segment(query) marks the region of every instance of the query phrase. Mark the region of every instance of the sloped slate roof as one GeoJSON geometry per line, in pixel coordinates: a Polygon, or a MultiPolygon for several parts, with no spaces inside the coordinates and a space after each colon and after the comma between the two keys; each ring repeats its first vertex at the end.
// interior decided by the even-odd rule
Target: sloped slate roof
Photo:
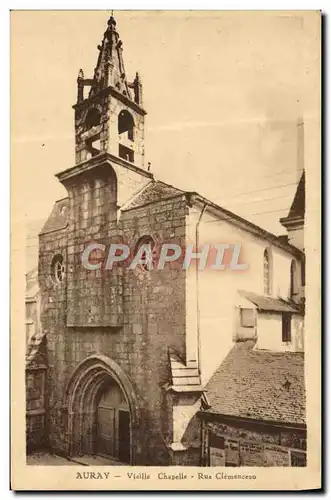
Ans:
{"type": "Polygon", "coordinates": [[[211,406],[207,413],[219,414],[258,420],[264,420],[290,424],[305,424],[305,395],[304,372],[304,353],[282,353],[259,350],[253,350],[255,341],[248,340],[236,343],[220,366],[215,372],[206,387],[208,400],[211,406]]]}
{"type": "Polygon", "coordinates": [[[57,230],[65,228],[67,224],[68,216],[68,210],[69,202],[68,198],[65,198],[55,202],[51,213],[41,231],[41,235],[47,233],[57,230]]]}
{"type": "Polygon", "coordinates": [[[137,196],[133,198],[131,202],[122,210],[125,211],[141,206],[158,201],[174,197],[185,193],[181,190],[160,181],[151,181],[137,196]]]}
{"type": "Polygon", "coordinates": [[[291,222],[291,220],[304,219],[305,211],[305,172],[303,171],[291,206],[287,217],[281,218],[280,221],[285,227],[288,222],[291,222]]]}
{"type": "Polygon", "coordinates": [[[303,172],[300,179],[294,199],[289,212],[288,218],[297,217],[304,217],[305,211],[305,172],[303,172]]]}
{"type": "Polygon", "coordinates": [[[284,312],[295,313],[299,313],[300,311],[299,307],[295,304],[291,302],[281,299],[277,299],[267,296],[262,296],[251,292],[241,291],[240,289],[239,293],[248,300],[256,305],[259,310],[263,311],[284,312]]]}

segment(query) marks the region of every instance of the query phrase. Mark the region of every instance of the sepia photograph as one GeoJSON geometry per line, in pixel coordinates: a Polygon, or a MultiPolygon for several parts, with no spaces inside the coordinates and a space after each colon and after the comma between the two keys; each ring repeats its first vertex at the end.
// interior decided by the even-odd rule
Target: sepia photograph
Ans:
{"type": "Polygon", "coordinates": [[[321,13],[316,11],[94,11],[11,11],[11,82],[12,254],[20,255],[21,264],[12,269],[12,316],[18,320],[12,327],[12,476],[19,489],[148,489],[152,483],[159,489],[237,489],[281,489],[280,474],[289,489],[302,489],[320,482],[321,367],[320,280],[321,129],[320,90],[321,13]]]}

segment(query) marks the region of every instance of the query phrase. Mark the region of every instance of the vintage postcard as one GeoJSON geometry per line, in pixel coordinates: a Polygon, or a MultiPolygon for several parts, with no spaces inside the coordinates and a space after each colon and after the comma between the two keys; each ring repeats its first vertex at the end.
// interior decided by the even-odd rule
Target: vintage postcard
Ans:
{"type": "Polygon", "coordinates": [[[11,282],[12,490],[304,490],[321,488],[321,320],[320,316],[321,214],[321,13],[316,11],[11,11],[11,83],[12,255],[11,282]]]}

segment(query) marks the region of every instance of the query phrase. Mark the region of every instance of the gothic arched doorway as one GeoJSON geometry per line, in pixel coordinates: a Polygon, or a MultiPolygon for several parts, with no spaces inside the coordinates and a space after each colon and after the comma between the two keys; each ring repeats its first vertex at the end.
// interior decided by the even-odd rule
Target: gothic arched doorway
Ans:
{"type": "Polygon", "coordinates": [[[121,368],[112,360],[106,356],[98,355],[88,358],[78,365],[69,382],[65,396],[65,406],[67,410],[66,432],[67,444],[67,451],[69,456],[89,455],[104,455],[126,463],[134,464],[136,452],[136,439],[139,422],[139,412],[137,400],[131,381],[121,368]]]}

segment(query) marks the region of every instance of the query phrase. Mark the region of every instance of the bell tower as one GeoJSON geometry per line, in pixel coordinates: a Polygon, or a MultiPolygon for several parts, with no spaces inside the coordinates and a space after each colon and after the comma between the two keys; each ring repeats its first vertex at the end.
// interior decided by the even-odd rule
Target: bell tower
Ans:
{"type": "Polygon", "coordinates": [[[142,84],[137,72],[133,82],[127,81],[123,58],[123,45],[116,28],[116,21],[111,15],[102,41],[98,48],[99,53],[96,66],[94,70],[93,78],[86,78],[82,69],[78,72],[77,85],[77,102],[73,107],[75,111],[75,139],[76,165],[86,161],[103,153],[109,153],[113,162],[118,158],[138,168],[144,168],[144,119],[146,112],[142,106],[142,84]]]}
{"type": "MultiPolygon", "coordinates": [[[[142,85],[140,77],[137,72],[133,81],[129,82],[126,75],[123,58],[123,46],[116,28],[116,21],[111,15],[101,43],[98,47],[98,57],[92,78],[87,78],[82,69],[79,70],[77,80],[77,102],[73,106],[75,118],[75,165],[56,174],[60,182],[65,186],[72,201],[71,207],[78,203],[77,192],[82,189],[83,180],[87,180],[90,187],[90,197],[92,198],[93,185],[102,178],[102,182],[111,183],[112,192],[117,194],[114,200],[114,214],[120,215],[119,209],[133,196],[149,182],[153,179],[153,174],[144,165],[144,124],[146,112],[143,107],[142,98],[142,85]]],[[[70,220],[74,221],[78,216],[70,208],[70,220]]]]}

